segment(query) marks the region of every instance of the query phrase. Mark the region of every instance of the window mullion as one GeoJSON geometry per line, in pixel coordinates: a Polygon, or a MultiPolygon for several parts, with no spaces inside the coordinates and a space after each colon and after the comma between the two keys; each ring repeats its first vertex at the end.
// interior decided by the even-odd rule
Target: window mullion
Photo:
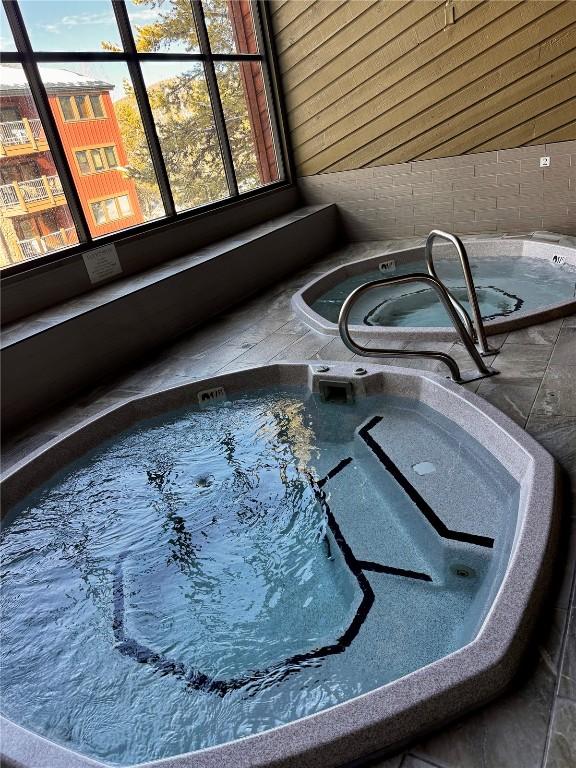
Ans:
{"type": "Polygon", "coordinates": [[[17,48],[22,55],[22,66],[30,87],[31,95],[42,124],[51,153],[54,164],[67,201],[68,207],[74,223],[79,242],[90,242],[91,238],[87,221],[74,183],[71,169],[69,165],[49,103],[48,96],[41,78],[38,66],[34,60],[30,41],[17,3],[2,1],[17,48]]]}
{"type": "Polygon", "coordinates": [[[139,61],[127,11],[123,0],[113,0],[113,6],[120,33],[121,38],[127,57],[127,63],[144,128],[166,215],[175,217],[176,211],[168,176],[158,136],[156,131],[153,114],[149,103],[148,96],[139,61]]]}
{"type": "Polygon", "coordinates": [[[230,193],[234,197],[238,195],[238,187],[231,149],[222,106],[214,64],[212,59],[209,38],[202,8],[199,0],[190,0],[196,25],[199,44],[201,53],[205,56],[204,63],[205,74],[218,137],[222,153],[225,173],[230,193]]]}

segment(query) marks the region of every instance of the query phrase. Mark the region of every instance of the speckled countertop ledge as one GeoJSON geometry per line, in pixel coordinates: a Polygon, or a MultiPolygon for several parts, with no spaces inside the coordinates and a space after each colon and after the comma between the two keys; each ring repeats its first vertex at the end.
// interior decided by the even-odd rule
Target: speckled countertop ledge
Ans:
{"type": "Polygon", "coordinates": [[[192,269],[227,252],[246,246],[256,240],[325,209],[332,207],[332,204],[301,207],[287,214],[247,230],[242,233],[201,248],[188,255],[176,258],[138,274],[124,277],[96,288],[91,292],[41,311],[19,321],[4,326],[0,340],[0,349],[7,347],[29,338],[50,328],[160,282],[179,273],[192,269]]]}

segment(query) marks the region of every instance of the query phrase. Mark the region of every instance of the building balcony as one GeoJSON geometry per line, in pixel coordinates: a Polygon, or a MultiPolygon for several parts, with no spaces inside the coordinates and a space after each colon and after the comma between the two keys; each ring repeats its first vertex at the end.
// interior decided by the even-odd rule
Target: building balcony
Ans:
{"type": "Polygon", "coordinates": [[[76,231],[74,227],[70,227],[53,232],[39,237],[23,240],[19,240],[19,246],[24,259],[32,259],[63,248],[78,243],[76,231]]]}
{"type": "Polygon", "coordinates": [[[41,122],[39,118],[22,118],[21,120],[5,122],[0,122],[0,157],[25,155],[37,152],[44,152],[49,149],[48,145],[41,122]]]}
{"type": "Polygon", "coordinates": [[[0,185],[0,209],[3,215],[8,218],[25,214],[32,213],[67,204],[59,177],[55,175],[50,176],[43,176],[23,181],[0,185]]]}

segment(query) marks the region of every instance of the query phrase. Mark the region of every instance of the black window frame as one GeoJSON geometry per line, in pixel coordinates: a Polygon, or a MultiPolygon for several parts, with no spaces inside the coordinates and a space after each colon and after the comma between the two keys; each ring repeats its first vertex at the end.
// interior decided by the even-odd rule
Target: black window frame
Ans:
{"type": "Polygon", "coordinates": [[[294,185],[295,178],[293,158],[273,36],[270,8],[265,0],[250,0],[258,53],[212,53],[201,0],[190,0],[200,46],[200,53],[143,53],[137,51],[127,10],[124,0],[111,0],[122,41],[124,51],[68,52],[42,52],[33,50],[17,0],[1,0],[16,44],[16,52],[2,52],[2,62],[21,64],[27,79],[35,106],[42,123],[49,147],[78,236],[78,244],[42,256],[3,267],[0,271],[0,280],[60,264],[96,247],[111,243],[120,244],[143,234],[192,221],[197,218],[242,204],[249,199],[265,196],[294,185]],[[91,61],[119,61],[127,64],[138,104],[165,212],[161,218],[101,236],[91,236],[87,219],[75,187],[73,171],[66,156],[38,68],[38,64],[86,62],[91,61]],[[179,212],[175,208],[168,177],[140,65],[144,61],[161,61],[198,62],[203,64],[230,194],[226,198],[179,212]],[[280,180],[243,193],[238,191],[231,150],[215,72],[214,62],[232,62],[256,61],[261,64],[271,128],[280,180]]]}

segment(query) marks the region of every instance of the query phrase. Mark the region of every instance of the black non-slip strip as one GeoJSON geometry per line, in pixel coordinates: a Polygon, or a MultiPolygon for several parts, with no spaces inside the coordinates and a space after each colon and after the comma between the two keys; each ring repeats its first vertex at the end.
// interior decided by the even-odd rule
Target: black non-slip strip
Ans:
{"type": "Polygon", "coordinates": [[[359,566],[363,571],[369,571],[373,572],[399,576],[428,582],[432,582],[431,576],[425,573],[393,567],[370,561],[365,561],[361,560],[357,562],[359,566]]]}
{"type": "MultiPolygon", "coordinates": [[[[264,682],[268,685],[277,683],[307,664],[344,651],[356,637],[374,602],[374,593],[337,524],[327,502],[325,495],[311,475],[307,473],[314,493],[326,516],[330,529],[341,551],[347,566],[355,577],[362,592],[363,597],[352,621],[335,643],[292,656],[262,670],[254,670],[242,676],[226,679],[218,679],[194,669],[187,669],[184,664],[166,657],[126,636],[124,620],[125,610],[123,562],[129,552],[123,552],[118,558],[115,569],[113,587],[113,630],[117,651],[141,663],[148,664],[163,675],[169,674],[183,680],[188,688],[222,696],[251,684],[264,682]]],[[[324,478],[324,483],[352,461],[346,458],[324,478]]]]}
{"type": "Polygon", "coordinates": [[[348,458],[341,460],[334,468],[329,471],[325,477],[319,480],[316,484],[319,489],[320,489],[331,479],[341,471],[353,461],[352,457],[348,457],[348,458]]]}
{"type": "Polygon", "coordinates": [[[267,685],[276,684],[308,664],[321,660],[327,656],[341,653],[349,647],[358,634],[375,600],[375,595],[364,571],[383,573],[430,582],[432,578],[426,574],[384,565],[369,561],[357,561],[330,508],[322,487],[331,479],[352,462],[352,457],[342,460],[318,482],[310,473],[306,473],[316,498],[326,516],[329,528],[340,550],[348,568],[356,579],[362,593],[362,599],[350,624],[335,643],[292,656],[261,670],[253,670],[242,676],[225,679],[216,678],[194,669],[188,668],[182,663],[164,656],[126,636],[124,620],[125,608],[123,563],[129,552],[122,552],[116,563],[113,586],[113,632],[118,652],[140,663],[148,664],[163,675],[172,675],[184,681],[187,688],[216,694],[222,697],[235,690],[259,683],[267,685]]]}
{"type": "MultiPolygon", "coordinates": [[[[339,528],[331,511],[327,505],[323,492],[320,502],[324,507],[327,517],[329,525],[336,538],[336,531],[340,537],[339,543],[341,550],[345,547],[349,552],[350,560],[349,567],[354,572],[359,571],[371,571],[431,582],[432,578],[427,574],[406,569],[397,568],[372,561],[357,560],[343,536],[339,528]]],[[[354,460],[349,457],[339,462],[333,469],[329,471],[325,477],[316,483],[317,488],[321,488],[328,480],[332,478],[354,460]]],[[[310,478],[313,488],[315,484],[313,480],[314,479],[310,478]]]]}
{"type": "Polygon", "coordinates": [[[463,532],[450,530],[436,514],[426,501],[402,473],[396,465],[379,444],[370,436],[370,430],[377,424],[382,421],[382,417],[376,415],[360,430],[359,434],[381,463],[401,487],[440,536],[447,539],[492,548],[494,544],[494,538],[463,532]]]}
{"type": "Polygon", "coordinates": [[[162,675],[171,675],[184,681],[187,688],[223,696],[230,692],[261,681],[267,677],[270,684],[278,681],[297,669],[296,665],[331,652],[340,652],[340,650],[316,649],[308,653],[297,655],[262,670],[254,670],[245,675],[234,678],[224,679],[213,677],[192,668],[187,668],[185,664],[162,655],[126,635],[124,621],[125,607],[124,603],[123,562],[128,553],[124,551],[117,560],[114,576],[113,593],[113,630],[116,643],[115,647],[121,654],[129,657],[139,663],[151,666],[162,675]]]}

